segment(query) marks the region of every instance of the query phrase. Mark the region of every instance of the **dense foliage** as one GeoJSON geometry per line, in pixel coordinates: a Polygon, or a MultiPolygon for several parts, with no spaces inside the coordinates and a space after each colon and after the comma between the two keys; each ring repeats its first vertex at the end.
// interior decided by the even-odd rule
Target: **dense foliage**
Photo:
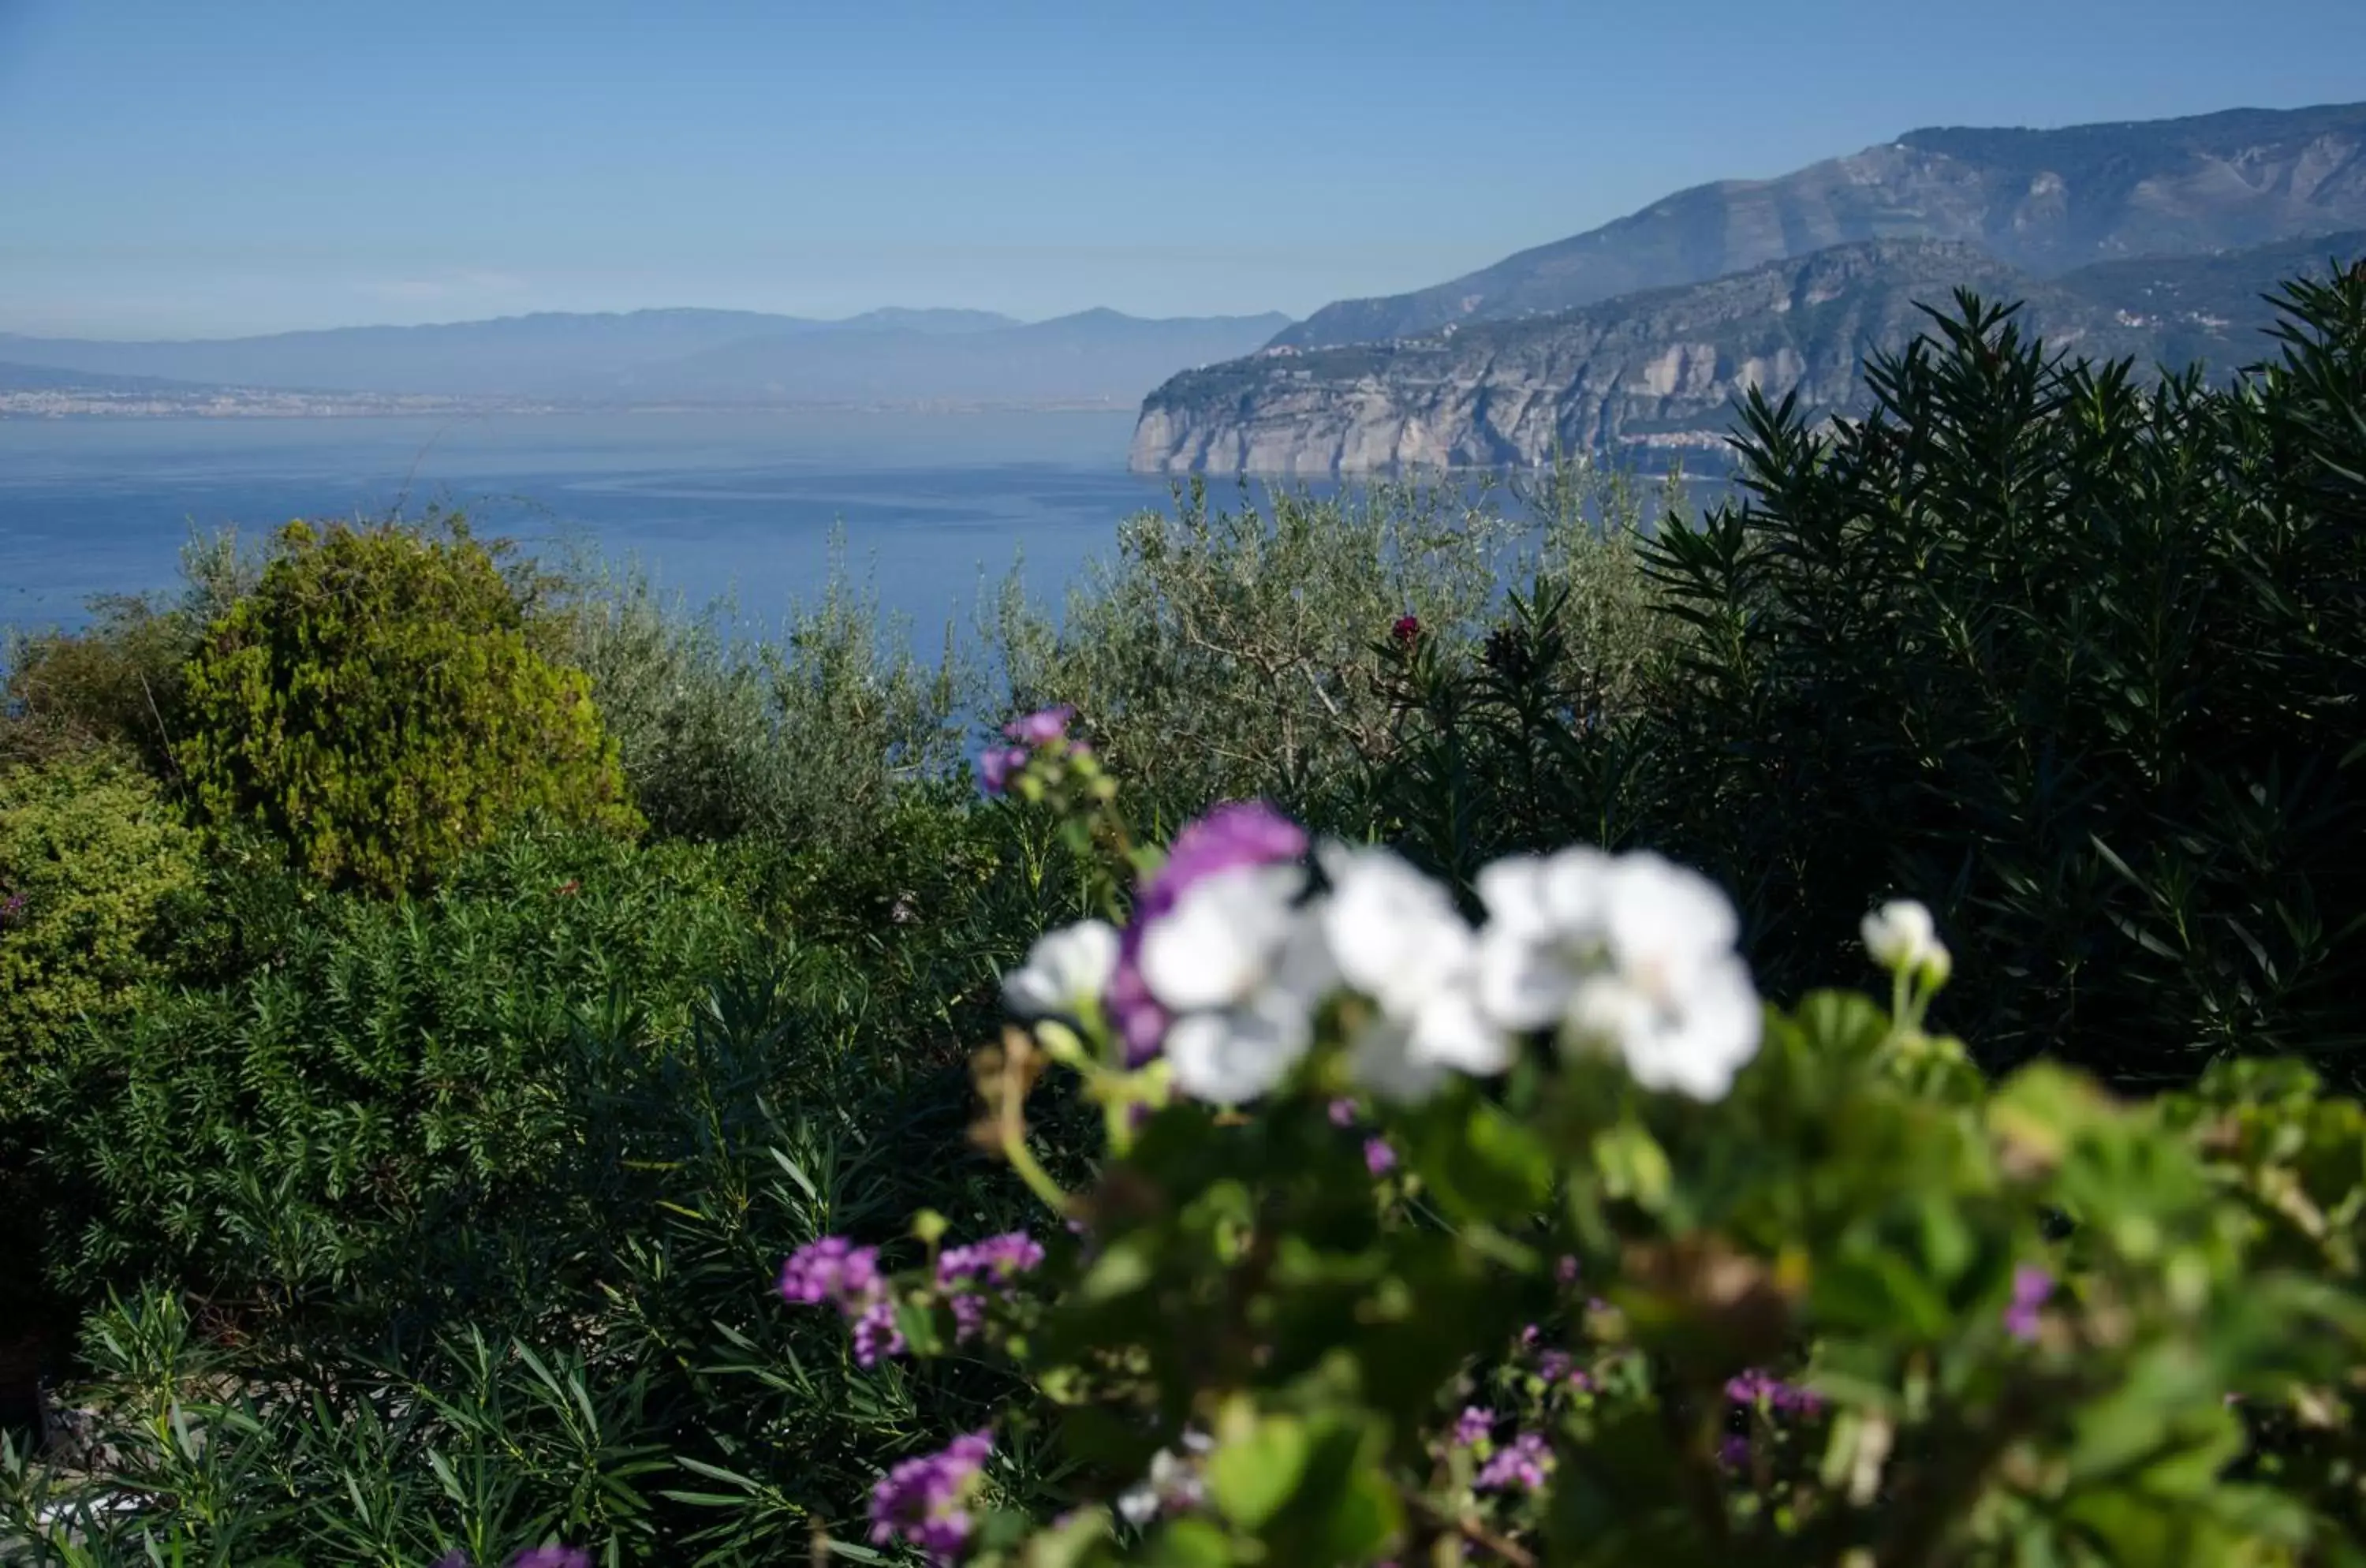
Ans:
{"type": "Polygon", "coordinates": [[[384,889],[417,884],[529,808],[621,829],[635,825],[614,756],[581,673],[555,664],[536,645],[530,602],[462,524],[440,539],[412,528],[294,525],[284,530],[259,582],[207,630],[204,647],[186,668],[188,728],[174,752],[198,806],[215,822],[255,822],[287,842],[299,863],[322,878],[352,877],[384,889]]]}
{"type": "MultiPolygon", "coordinates": [[[[52,1441],[0,1455],[0,1556],[65,1564],[479,1562],[562,1540],[615,1564],[966,1549],[1033,1560],[2352,1562],[2366,1493],[2356,1430],[2366,1120],[2349,1099],[2360,1021],[2359,531],[2366,511],[2366,275],[2293,286],[2274,361],[2224,391],[2055,358],[1973,300],[1876,375],[1879,407],[1846,429],[1745,409],[1741,489],[1705,515],[1571,464],[1507,487],[1385,486],[1138,517],[1054,620],[1009,592],[981,619],[983,656],[925,660],[842,580],[766,638],[594,570],[541,576],[445,525],[300,529],[258,560],[200,547],[180,600],[117,604],[84,634],[13,638],[0,743],[6,896],[46,878],[0,926],[0,976],[81,974],[82,1003],[0,984],[0,1017],[40,1016],[0,1141],[15,1274],[0,1295],[0,1384],[28,1327],[51,1342],[52,1441]],[[1490,1015],[1459,962],[1505,947],[1504,859],[1575,843],[1663,852],[1728,890],[1679,921],[1717,940],[1661,949],[1616,920],[1530,946],[1574,967],[1560,1012],[1490,1015]],[[1250,895],[1192,912],[1211,840],[1175,832],[1223,797],[1264,797],[1250,895]],[[1937,911],[1876,924],[1887,1005],[1822,988],[1863,971],[1861,919],[1894,893],[1937,911]],[[1718,1000],[1720,1051],[1625,1046],[1718,1000]],[[985,801],[958,761],[975,718],[1039,708],[992,742],[985,801]]],[[[1571,919],[1606,886],[1575,875],[1556,897],[1571,919]]]]}
{"type": "MultiPolygon", "coordinates": [[[[2214,1071],[2194,1093],[2125,1105],[2053,1063],[1992,1084],[1921,1021],[1951,963],[1920,905],[1894,902],[1862,921],[1865,944],[1891,978],[1889,1008],[1833,990],[1761,1016],[1729,946],[1739,925],[1713,887],[1651,854],[1512,857],[1482,871],[1481,925],[1389,851],[1321,846],[1319,886],[1303,889],[1304,836],[1281,818],[1230,808],[1191,825],[1146,867],[1124,931],[1093,921],[1046,936],[1005,994],[1036,1026],[996,1052],[1006,1152],[1025,1171],[1026,1059],[1072,1068],[1090,1100],[1152,1114],[1108,1118],[1108,1163],[1074,1196],[1033,1181],[1071,1230],[952,1246],[941,1215],[915,1221],[930,1256],[897,1276],[849,1240],[815,1242],[790,1259],[783,1293],[852,1321],[857,1353],[963,1356],[988,1344],[1024,1370],[1039,1397],[876,1489],[873,1536],[988,1562],[1261,1562],[2260,1563],[2351,1560],[2363,1501],[2352,1403],[2366,1333],[2354,1238],[2366,1179],[2366,1112],[2293,1067],[2244,1063],[2214,1071]],[[1077,1470],[1060,1519],[998,1509],[986,1455],[1009,1439],[1059,1442],[1077,1470]]],[[[1106,797],[1063,786],[1092,762],[1042,750],[1029,765],[1029,795],[1098,813],[1106,797]]]]}
{"type": "Polygon", "coordinates": [[[0,767],[0,1083],[15,1082],[35,1055],[52,1048],[79,1027],[121,1025],[134,1013],[147,982],[161,973],[158,950],[168,939],[159,923],[177,907],[185,920],[200,875],[196,838],[134,759],[116,750],[100,750],[33,764],[0,767]]]}
{"type": "Polygon", "coordinates": [[[1992,1062],[2050,1053],[2131,1079],[2176,1080],[2228,1051],[2304,1051],[2353,1082],[2366,958],[2366,829],[2354,773],[2366,730],[2359,682],[2366,629],[2366,282],[2293,285],[2279,359],[2230,391],[2204,390],[2197,373],[2140,393],[2124,366],[2067,361],[2019,336],[2005,312],[1968,299],[1914,351],[1871,367],[1876,408],[1864,423],[1824,434],[1763,402],[1745,410],[1749,502],[1657,541],[1652,566],[1673,610],[1698,631],[1644,739],[1654,753],[1655,838],[1737,887],[1786,975],[1831,964],[1867,886],[1903,886],[1930,900],[1956,936],[1965,978],[1954,1011],[1992,1062]]]}

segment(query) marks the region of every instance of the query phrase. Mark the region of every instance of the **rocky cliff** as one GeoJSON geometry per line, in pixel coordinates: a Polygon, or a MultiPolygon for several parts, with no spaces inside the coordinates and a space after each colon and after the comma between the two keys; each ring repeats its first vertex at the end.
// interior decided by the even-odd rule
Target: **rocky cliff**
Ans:
{"type": "Polygon", "coordinates": [[[1691,188],[1596,230],[1518,254],[1485,269],[1412,294],[1333,303],[1277,335],[1275,345],[1311,348],[1425,334],[1451,324],[1562,311],[1644,289],[1698,282],[1849,243],[1904,238],[1958,240],[2043,277],[2109,259],[2214,252],[2366,227],[2366,104],[2290,110],[2236,110],[2189,118],[2082,126],[2053,130],[1932,129],[1770,180],[1729,181],[1691,188]]]}
{"type": "Polygon", "coordinates": [[[1721,454],[1737,399],[1754,386],[1774,399],[1794,392],[1810,413],[1847,412],[1862,405],[1861,362],[1871,353],[1901,349],[1930,323],[1918,303],[1945,304],[1957,286],[2024,307],[2024,321],[2054,346],[2090,356],[2183,364],[2200,358],[2224,370],[2267,349],[2257,332],[2271,314],[2259,297],[2299,270],[2366,254],[2366,231],[2264,246],[2232,255],[2102,265],[2040,279],[1966,243],[1920,239],[1848,244],[1688,287],[1650,291],[1552,316],[1457,325],[1423,338],[1309,350],[1282,346],[1176,377],[1144,400],[1130,458],[1137,472],[1239,471],[1305,476],[1375,472],[1407,467],[1527,467],[1563,453],[1621,451],[1652,465],[1676,454],[1721,454]]]}

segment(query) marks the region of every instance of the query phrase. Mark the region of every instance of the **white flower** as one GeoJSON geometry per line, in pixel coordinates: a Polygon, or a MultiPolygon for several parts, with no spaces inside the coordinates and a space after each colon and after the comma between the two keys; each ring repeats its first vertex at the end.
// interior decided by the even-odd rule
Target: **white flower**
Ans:
{"type": "Polygon", "coordinates": [[[1860,931],[1868,953],[1877,966],[1894,973],[1903,970],[1921,976],[1927,984],[1943,984],[1952,968],[1951,954],[1937,938],[1933,918],[1926,906],[1910,898],[1888,901],[1864,918],[1860,931]]]}
{"type": "Polygon", "coordinates": [[[1189,888],[1169,912],[1144,931],[1140,959],[1144,985],[1173,1015],[1162,1044],[1178,1089],[1193,1098],[1228,1106],[1254,1099],[1276,1087],[1313,1043],[1312,1013],[1335,981],[1335,972],[1311,919],[1292,902],[1305,877],[1298,866],[1243,867],[1212,875],[1189,888]]]}
{"type": "Polygon", "coordinates": [[[1141,974],[1148,990],[1160,1004],[1176,1013],[1235,1005],[1247,998],[1268,976],[1298,916],[1292,902],[1303,884],[1303,870],[1294,865],[1241,867],[1207,876],[1185,890],[1171,910],[1144,931],[1140,953],[1141,974]]]}
{"type": "Polygon", "coordinates": [[[1482,871],[1477,886],[1492,917],[1480,937],[1478,997],[1488,1017],[1506,1029],[1528,1030],[1558,1023],[1566,1043],[1615,1048],[1639,1083],[1710,1100],[1726,1093],[1736,1069],[1756,1053],[1762,1026],[1760,1006],[1746,966],[1732,948],[1740,931],[1731,904],[1707,879],[1647,852],[1612,858],[1583,849],[1497,863],[1482,871]]]}
{"type": "Polygon", "coordinates": [[[1306,1053],[1313,1039],[1311,1018],[1301,1000],[1276,989],[1240,1006],[1182,1015],[1170,1023],[1163,1044],[1177,1087],[1190,1097],[1219,1105],[1238,1105],[1272,1090],[1306,1053]]]}
{"type": "Polygon", "coordinates": [[[1481,937],[1477,977],[1479,1000],[1489,1017],[1506,1029],[1526,1032],[1551,1026],[1566,1015],[1576,987],[1601,962],[1606,915],[1606,886],[1612,858],[1596,850],[1580,847],[1562,850],[1549,857],[1519,856],[1498,861],[1481,870],[1475,886],[1490,917],[1481,937]]]}
{"type": "Polygon", "coordinates": [[[1508,1038],[1482,1013],[1475,992],[1479,944],[1443,886],[1385,849],[1352,849],[1332,843],[1319,852],[1332,889],[1320,907],[1320,919],[1331,957],[1345,982],[1372,999],[1380,1011],[1351,1043],[1350,1066],[1358,1078],[1375,1091],[1401,1100],[1421,1098],[1433,1090],[1448,1069],[1474,1074],[1500,1073],[1509,1066],[1514,1050],[1508,1038]]]}
{"type": "Polygon", "coordinates": [[[1656,985],[1613,972],[1581,987],[1564,1027],[1572,1040],[1607,1045],[1618,1051],[1634,1080],[1649,1089],[1674,1090],[1702,1100],[1718,1100],[1729,1089],[1735,1072],[1756,1054],[1762,1029],[1761,1004],[1745,963],[1729,952],[1686,971],[1680,986],[1656,985]]]}
{"type": "Polygon", "coordinates": [[[1118,931],[1104,920],[1089,919],[1043,933],[1032,945],[1024,966],[1003,976],[1002,994],[1007,1008],[1019,1017],[1077,1019],[1096,1005],[1107,988],[1116,964],[1120,946],[1118,931]]]}
{"type": "MultiPolygon", "coordinates": [[[[1118,1495],[1117,1509],[1130,1524],[1139,1529],[1164,1511],[1177,1511],[1196,1506],[1204,1499],[1204,1487],[1199,1473],[1170,1450],[1163,1449],[1154,1455],[1145,1477],[1118,1495]]],[[[1185,1449],[1195,1454],[1202,1454],[1213,1446],[1203,1435],[1188,1431],[1183,1438],[1185,1449]]]]}

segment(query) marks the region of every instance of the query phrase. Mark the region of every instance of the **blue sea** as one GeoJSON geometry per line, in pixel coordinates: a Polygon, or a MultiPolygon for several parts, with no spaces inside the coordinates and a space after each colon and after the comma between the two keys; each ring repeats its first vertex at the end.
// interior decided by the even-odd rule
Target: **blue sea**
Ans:
{"type": "Polygon", "coordinates": [[[180,547],[192,533],[231,525],[258,536],[292,519],[419,514],[431,505],[466,509],[478,527],[552,557],[571,539],[616,563],[636,560],[696,608],[728,594],[749,624],[767,627],[826,581],[833,532],[842,530],[850,572],[873,583],[885,610],[910,615],[924,645],[951,617],[967,626],[979,592],[1020,562],[1029,593],[1053,603],[1090,558],[1110,552],[1121,518],[1170,503],[1167,481],[1128,474],[1123,462],[1134,416],[1127,411],[915,413],[798,411],[410,418],[0,421],[0,624],[73,626],[84,623],[90,596],[173,588],[180,547]]]}

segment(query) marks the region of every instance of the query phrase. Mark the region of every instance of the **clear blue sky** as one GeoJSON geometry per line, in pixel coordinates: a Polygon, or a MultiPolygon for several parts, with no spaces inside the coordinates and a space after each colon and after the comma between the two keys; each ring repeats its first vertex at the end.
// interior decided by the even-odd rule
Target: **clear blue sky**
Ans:
{"type": "Polygon", "coordinates": [[[2366,0],[1786,0],[1523,4],[1134,3],[607,0],[0,0],[0,332],[190,336],[362,322],[454,320],[528,310],[706,304],[836,316],[885,304],[982,306],[1031,318],[1100,304],[1145,314],[1308,310],[1331,299],[1425,286],[1712,178],[1773,175],[1929,124],[2058,124],[2366,98],[2366,0]]]}

